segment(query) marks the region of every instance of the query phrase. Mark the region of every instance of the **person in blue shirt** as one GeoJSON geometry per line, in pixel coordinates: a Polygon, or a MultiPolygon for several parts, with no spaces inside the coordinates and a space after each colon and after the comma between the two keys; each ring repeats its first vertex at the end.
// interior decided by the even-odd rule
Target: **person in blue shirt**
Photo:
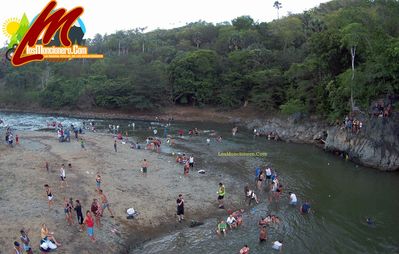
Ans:
{"type": "Polygon", "coordinates": [[[310,211],[311,206],[310,205],[308,201],[305,201],[300,208],[301,213],[304,214],[308,214],[310,211]]]}
{"type": "Polygon", "coordinates": [[[261,172],[261,170],[258,166],[256,169],[255,176],[256,174],[255,179],[255,183],[259,177],[259,176],[261,172]]]}

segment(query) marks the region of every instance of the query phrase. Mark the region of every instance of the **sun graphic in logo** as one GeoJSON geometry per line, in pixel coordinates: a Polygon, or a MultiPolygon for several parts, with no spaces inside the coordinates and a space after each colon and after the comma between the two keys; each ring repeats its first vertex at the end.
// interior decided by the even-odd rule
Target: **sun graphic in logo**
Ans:
{"type": "Polygon", "coordinates": [[[20,20],[17,18],[8,18],[3,24],[2,30],[4,35],[9,38],[10,38],[18,31],[20,24],[20,20]]]}

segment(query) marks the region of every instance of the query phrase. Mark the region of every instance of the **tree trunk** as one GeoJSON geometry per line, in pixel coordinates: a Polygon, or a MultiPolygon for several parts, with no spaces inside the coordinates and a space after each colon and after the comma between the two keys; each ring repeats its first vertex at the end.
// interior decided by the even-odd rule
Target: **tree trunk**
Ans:
{"type": "Polygon", "coordinates": [[[356,50],[356,46],[352,46],[354,47],[351,47],[351,61],[352,69],[351,86],[351,96],[350,100],[351,104],[351,111],[353,111],[354,107],[353,87],[354,83],[355,71],[355,62],[356,50]]]}

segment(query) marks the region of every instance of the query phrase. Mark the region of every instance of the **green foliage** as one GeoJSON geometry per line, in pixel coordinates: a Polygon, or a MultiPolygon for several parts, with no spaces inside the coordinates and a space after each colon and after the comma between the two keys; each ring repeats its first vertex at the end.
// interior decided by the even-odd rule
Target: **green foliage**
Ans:
{"type": "MultiPolygon", "coordinates": [[[[86,109],[97,108],[154,110],[173,104],[201,106],[206,105],[228,108],[238,108],[248,103],[265,112],[278,111],[288,114],[300,112],[320,115],[331,120],[349,113],[351,93],[355,104],[363,110],[367,110],[371,102],[379,98],[399,94],[399,2],[394,0],[377,0],[373,1],[355,0],[333,0],[301,14],[290,15],[267,23],[258,23],[248,16],[242,16],[216,25],[200,20],[175,29],[145,32],[145,28],[138,28],[107,35],[97,35],[87,41],[90,52],[105,54],[104,60],[76,60],[58,63],[47,62],[33,63],[16,69],[8,64],[0,65],[0,103],[14,105],[38,104],[50,108],[73,108],[86,109]],[[354,72],[351,71],[351,53],[355,53],[354,72]]],[[[276,0],[274,6],[278,12],[283,6],[276,0]]],[[[18,41],[17,36],[11,40],[18,41]]]]}
{"type": "Polygon", "coordinates": [[[284,104],[280,106],[281,112],[284,114],[290,115],[296,113],[303,113],[307,112],[307,109],[303,102],[297,99],[291,99],[284,104]]]}

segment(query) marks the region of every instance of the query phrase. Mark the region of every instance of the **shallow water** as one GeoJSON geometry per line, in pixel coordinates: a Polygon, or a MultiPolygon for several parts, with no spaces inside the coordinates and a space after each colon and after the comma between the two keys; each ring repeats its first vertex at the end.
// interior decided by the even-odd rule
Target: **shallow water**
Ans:
{"type": "MultiPolygon", "coordinates": [[[[206,136],[196,137],[185,137],[186,141],[178,141],[177,149],[183,152],[194,152],[196,160],[196,169],[205,169],[207,173],[216,175],[231,174],[237,181],[236,185],[231,184],[226,186],[227,194],[231,188],[243,189],[243,182],[253,183],[255,167],[269,163],[276,169],[284,186],[284,192],[279,205],[268,203],[266,192],[257,193],[261,200],[260,204],[251,208],[245,207],[244,224],[239,230],[230,231],[226,237],[219,238],[214,233],[218,218],[208,219],[203,226],[188,228],[151,240],[130,252],[133,253],[237,253],[244,244],[248,244],[252,253],[276,253],[271,248],[271,242],[281,238],[284,242],[284,253],[399,253],[399,220],[397,216],[399,209],[399,173],[385,173],[372,169],[361,167],[324,152],[314,146],[268,141],[263,138],[255,138],[248,132],[239,130],[238,136],[232,137],[230,133],[232,126],[210,123],[175,123],[167,131],[174,134],[181,128],[216,129],[224,138],[221,144],[212,139],[210,146],[206,145],[206,136]],[[264,244],[258,244],[258,229],[256,225],[260,217],[269,213],[276,214],[283,220],[279,227],[268,227],[268,241],[264,244]],[[296,193],[300,202],[306,199],[312,204],[313,213],[305,216],[301,215],[297,209],[288,206],[288,190],[296,193]],[[217,156],[218,152],[228,151],[251,152],[268,152],[268,157],[244,157],[234,158],[217,156]],[[376,225],[370,226],[364,222],[367,217],[372,217],[376,225]]],[[[47,126],[46,122],[59,121],[76,124],[92,121],[88,119],[66,118],[53,118],[43,115],[21,114],[0,114],[0,118],[17,129],[41,129],[47,126]]],[[[136,121],[135,131],[127,125],[133,121],[101,120],[95,119],[97,129],[107,128],[109,124],[119,124],[124,131],[128,130],[130,135],[138,136],[137,141],[142,142],[149,133],[149,122],[136,121]]],[[[164,127],[158,127],[158,134],[163,135],[164,127]]],[[[167,152],[173,152],[170,148],[167,152]]]]}

